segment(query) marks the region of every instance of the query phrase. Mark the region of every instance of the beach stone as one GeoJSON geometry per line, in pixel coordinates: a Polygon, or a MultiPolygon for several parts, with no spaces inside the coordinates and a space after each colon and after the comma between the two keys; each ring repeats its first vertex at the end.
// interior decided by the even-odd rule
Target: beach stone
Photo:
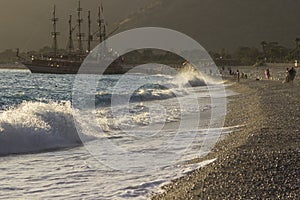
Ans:
{"type": "Polygon", "coordinates": [[[300,199],[300,133],[299,135],[300,126],[299,122],[300,116],[300,88],[287,84],[282,84],[281,81],[268,81],[264,80],[258,81],[249,79],[241,81],[239,84],[233,84],[228,88],[240,94],[229,98],[228,111],[225,126],[246,125],[238,131],[226,135],[225,139],[221,140],[208,156],[218,158],[214,163],[191,173],[188,177],[184,177],[174,181],[171,185],[176,185],[176,188],[169,186],[165,188],[165,192],[152,197],[152,199],[266,199],[300,199]]]}

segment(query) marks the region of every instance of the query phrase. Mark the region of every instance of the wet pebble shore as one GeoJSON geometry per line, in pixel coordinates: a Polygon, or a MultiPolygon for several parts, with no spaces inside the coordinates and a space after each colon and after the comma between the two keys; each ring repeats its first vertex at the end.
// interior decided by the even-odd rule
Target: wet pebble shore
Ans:
{"type": "MultiPolygon", "coordinates": [[[[228,111],[225,124],[227,126],[244,125],[243,128],[229,134],[215,146],[214,150],[206,158],[218,158],[215,162],[203,168],[197,170],[163,187],[164,192],[156,195],[151,198],[155,200],[162,199],[300,199],[300,87],[290,84],[283,84],[279,81],[266,81],[268,80],[257,81],[248,79],[232,85],[228,88],[241,94],[229,98],[228,111]]],[[[202,160],[195,160],[191,162],[199,162],[202,160]]]]}

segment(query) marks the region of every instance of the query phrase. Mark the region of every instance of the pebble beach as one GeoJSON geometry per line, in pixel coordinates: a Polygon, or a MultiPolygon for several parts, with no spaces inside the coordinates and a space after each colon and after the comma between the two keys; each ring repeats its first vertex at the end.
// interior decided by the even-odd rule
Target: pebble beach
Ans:
{"type": "MultiPolygon", "coordinates": [[[[227,135],[217,143],[212,152],[203,159],[195,160],[190,162],[200,162],[203,160],[216,158],[216,161],[211,164],[192,172],[186,176],[175,180],[171,183],[163,187],[163,192],[159,193],[152,197],[153,200],[172,199],[300,199],[300,194],[300,114],[300,89],[297,78],[293,83],[282,83],[284,72],[284,67],[280,66],[277,70],[270,69],[273,74],[272,80],[265,80],[261,78],[258,80],[253,76],[247,79],[243,79],[238,82],[233,77],[227,78],[230,85],[228,89],[235,91],[239,94],[229,97],[228,110],[225,123],[225,127],[241,125],[241,128],[227,135]]],[[[251,68],[247,72],[252,70],[253,74],[264,71],[251,68]]]]}

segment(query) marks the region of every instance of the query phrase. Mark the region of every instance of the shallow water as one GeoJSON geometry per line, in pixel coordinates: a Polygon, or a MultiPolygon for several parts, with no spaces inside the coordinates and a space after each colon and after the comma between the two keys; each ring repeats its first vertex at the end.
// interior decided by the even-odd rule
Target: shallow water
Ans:
{"type": "Polygon", "coordinates": [[[173,179],[201,166],[201,164],[186,166],[182,162],[205,155],[218,139],[224,115],[219,108],[223,108],[226,95],[222,88],[216,85],[192,87],[187,87],[184,79],[163,75],[146,76],[141,74],[129,75],[126,82],[119,84],[120,76],[104,76],[99,80],[98,85],[94,93],[90,91],[82,91],[84,95],[92,95],[94,104],[93,109],[82,110],[74,105],[83,99],[74,99],[74,85],[75,75],[56,75],[32,74],[25,70],[0,70],[0,78],[0,104],[1,108],[0,119],[0,180],[0,199],[48,199],[52,198],[67,199],[146,199],[162,185],[173,179]],[[218,117],[211,118],[213,114],[218,117]],[[94,117],[91,121],[90,115],[94,117]]]}

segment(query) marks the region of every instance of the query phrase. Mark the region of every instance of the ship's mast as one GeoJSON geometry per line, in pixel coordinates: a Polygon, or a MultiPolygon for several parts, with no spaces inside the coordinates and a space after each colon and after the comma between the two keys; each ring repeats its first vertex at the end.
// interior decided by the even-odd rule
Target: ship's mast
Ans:
{"type": "Polygon", "coordinates": [[[73,40],[72,36],[73,32],[72,23],[72,15],[70,15],[69,18],[69,39],[68,46],[69,54],[71,54],[74,48],[73,40]]]}
{"type": "Polygon", "coordinates": [[[91,51],[91,43],[92,39],[91,30],[91,20],[90,11],[88,11],[88,45],[87,49],[88,53],[91,51]]]}
{"type": "Polygon", "coordinates": [[[98,25],[99,31],[98,29],[99,35],[99,42],[101,43],[102,42],[101,31],[102,26],[101,17],[101,13],[100,8],[99,6],[98,14],[98,18],[97,23],[98,21],[98,25]]]}
{"type": "Polygon", "coordinates": [[[78,16],[77,23],[78,21],[78,32],[77,36],[78,40],[78,49],[81,54],[83,51],[82,40],[84,35],[83,34],[81,31],[81,23],[83,22],[83,18],[82,20],[81,15],[82,9],[80,5],[80,1],[78,1],[78,6],[77,10],[78,16]]]}
{"type": "Polygon", "coordinates": [[[101,2],[101,9],[103,22],[102,23],[103,27],[103,31],[102,36],[103,41],[106,40],[106,26],[105,21],[103,16],[104,16],[103,6],[101,2]]]}
{"type": "Polygon", "coordinates": [[[99,5],[98,18],[98,25],[99,31],[98,29],[99,35],[99,41],[100,43],[104,41],[106,38],[106,27],[105,22],[103,16],[103,9],[102,2],[100,7],[99,5]]]}
{"type": "Polygon", "coordinates": [[[57,41],[57,37],[59,34],[59,32],[57,32],[57,24],[58,18],[56,16],[56,7],[54,4],[53,14],[53,18],[51,19],[53,23],[53,32],[51,33],[53,38],[53,47],[54,57],[57,57],[57,52],[58,46],[57,41]]]}

